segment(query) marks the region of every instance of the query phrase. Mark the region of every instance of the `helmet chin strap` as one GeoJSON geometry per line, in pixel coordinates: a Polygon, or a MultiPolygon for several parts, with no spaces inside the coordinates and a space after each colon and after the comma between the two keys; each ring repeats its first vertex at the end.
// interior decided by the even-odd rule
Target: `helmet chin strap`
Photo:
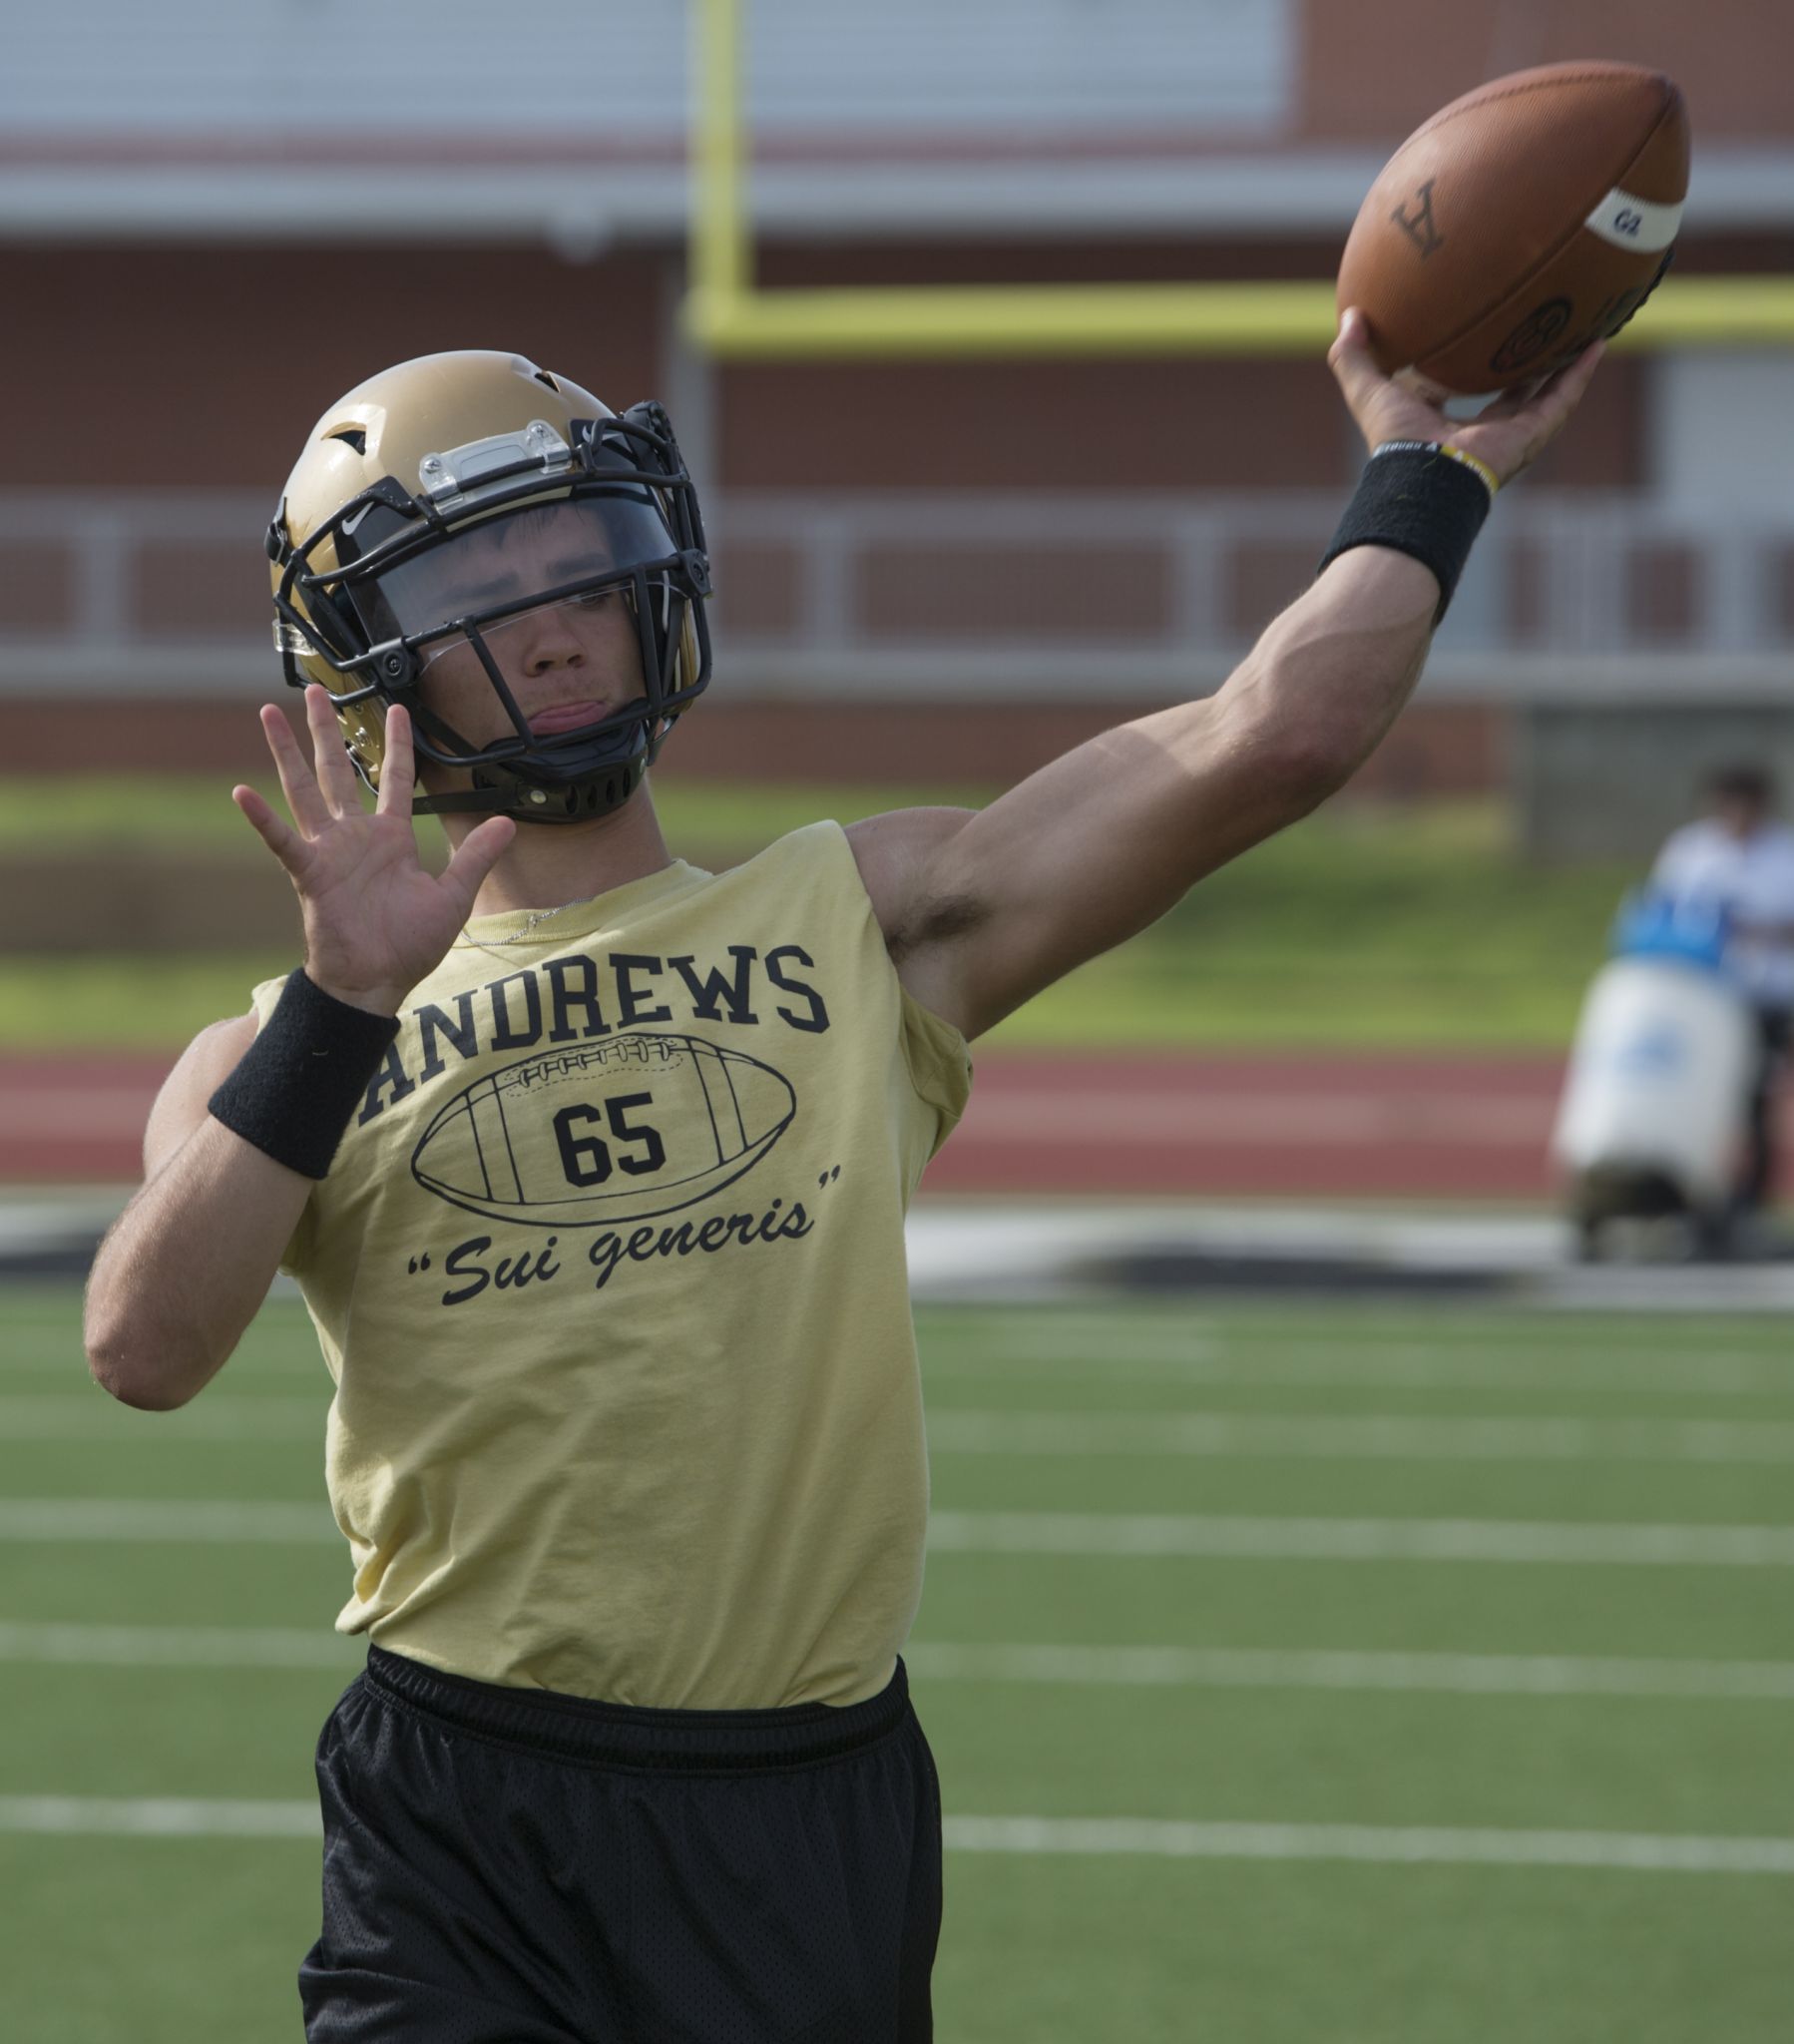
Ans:
{"type": "Polygon", "coordinates": [[[487,778],[487,771],[475,770],[473,788],[413,798],[413,813],[505,813],[524,823],[567,824],[593,820],[620,808],[641,784],[652,757],[649,753],[638,753],[604,776],[586,775],[559,786],[545,785],[514,774],[506,786],[487,778]]]}
{"type": "MultiPolygon", "coordinates": [[[[645,714],[599,738],[568,750],[564,772],[555,772],[553,760],[490,761],[470,766],[472,787],[415,796],[412,813],[505,813],[519,821],[562,824],[588,821],[619,809],[639,787],[666,735],[666,728],[653,730],[654,716],[644,705],[645,714]]],[[[443,735],[460,743],[444,726],[443,735]]]]}

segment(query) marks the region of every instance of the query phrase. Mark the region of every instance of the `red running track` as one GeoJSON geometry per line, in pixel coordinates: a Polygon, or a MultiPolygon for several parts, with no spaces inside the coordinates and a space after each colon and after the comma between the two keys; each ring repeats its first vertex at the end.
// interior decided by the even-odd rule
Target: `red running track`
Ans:
{"type": "Polygon", "coordinates": [[[1272,1057],[1095,1053],[991,1055],[982,1060],[966,1122],[929,1171],[932,1191],[1077,1191],[1188,1195],[1545,1197],[1554,1185],[1547,1150],[1564,1069],[1562,1058],[1272,1057]]]}
{"type": "MultiPolygon", "coordinates": [[[[928,1172],[933,1192],[1543,1198],[1554,1190],[1547,1148],[1564,1066],[1560,1057],[1248,1056],[1088,1052],[992,1053],[981,1055],[973,1100],[961,1130],[928,1172]]],[[[157,1057],[71,1056],[0,1061],[0,1184],[130,1183],[138,1177],[143,1121],[170,1060],[157,1057]]]]}
{"type": "MultiPolygon", "coordinates": [[[[928,1191],[971,1194],[1113,1193],[1140,1195],[1541,1199],[1555,1191],[1548,1144],[1564,1069],[1562,1058],[1386,1055],[1238,1056],[1109,1052],[993,1053],[980,1055],[973,1100],[961,1129],[928,1171],[928,1191]]],[[[168,1058],[75,1055],[0,1061],[0,1184],[131,1183],[139,1176],[141,1132],[168,1058]]],[[[1782,1113],[1782,1157],[1794,1157],[1794,1102],[1782,1113]]]]}

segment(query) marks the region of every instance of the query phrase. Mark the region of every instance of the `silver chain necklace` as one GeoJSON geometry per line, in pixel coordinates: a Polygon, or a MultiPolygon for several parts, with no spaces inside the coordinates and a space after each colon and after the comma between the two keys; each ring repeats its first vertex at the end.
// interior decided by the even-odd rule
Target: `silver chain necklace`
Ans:
{"type": "Polygon", "coordinates": [[[530,911],[523,927],[507,936],[481,944],[481,948],[495,948],[518,942],[530,936],[539,924],[571,907],[584,905],[586,896],[577,900],[540,910],[530,911]]]}

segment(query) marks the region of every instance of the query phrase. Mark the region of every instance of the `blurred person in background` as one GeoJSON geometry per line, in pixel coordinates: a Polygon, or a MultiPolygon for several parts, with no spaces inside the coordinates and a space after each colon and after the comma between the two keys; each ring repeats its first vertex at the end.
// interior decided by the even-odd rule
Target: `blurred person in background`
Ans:
{"type": "Polygon", "coordinates": [[[1794,1009],[1794,829],[1776,818],[1777,792],[1772,776],[1756,764],[1738,763],[1713,771],[1706,784],[1707,814],[1675,830],[1660,850],[1650,876],[1650,888],[1676,908],[1723,913],[1727,930],[1725,960],[1752,1005],[1759,1035],[1759,1059],[1748,1106],[1746,1143],[1735,1195],[1735,1211],[1739,1219],[1759,1215],[1771,1199],[1776,1181],[1775,1098],[1777,1082],[1789,1049],[1794,1009]]]}
{"type": "Polygon", "coordinates": [[[587,392],[515,355],[439,354],[383,372],[320,418],[267,536],[287,679],[304,685],[311,763],[274,709],[261,714],[293,822],[243,786],[233,798],[294,882],[304,919],[305,963],[190,1045],[152,1111],[143,1186],[103,1245],[90,1279],[86,1340],[95,1377],[129,1404],[180,1407],[222,1369],[282,1266],[296,1274],[337,1383],[325,1440],[330,1496],[356,1565],[341,1630],[368,1635],[369,1663],[331,1714],[316,1754],[325,1838],[322,1931],[299,1973],[311,2044],[540,2044],[673,2034],[722,2044],[919,2044],[933,2035],[930,1982],[942,1909],[940,1791],[899,1658],[919,1599],[929,1487],[902,1229],[909,1194],[967,1098],[967,1043],[1043,988],[1162,915],[1202,876],[1312,809],[1352,776],[1406,703],[1496,489],[1528,466],[1576,406],[1601,349],[1463,425],[1380,373],[1350,312],[1329,360],[1371,457],[1318,573],[1217,693],[1122,724],[978,810],[924,808],[802,829],[714,876],[671,855],[646,769],[708,679],[703,541],[690,482],[658,406],[614,415],[587,392]],[[419,866],[412,815],[438,813],[455,851],[439,879],[419,866]]]}

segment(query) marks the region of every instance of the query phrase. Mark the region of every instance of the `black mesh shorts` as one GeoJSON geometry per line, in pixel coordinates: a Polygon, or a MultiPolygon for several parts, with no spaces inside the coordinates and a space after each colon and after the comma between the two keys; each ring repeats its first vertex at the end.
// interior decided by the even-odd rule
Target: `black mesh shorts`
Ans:
{"type": "Polygon", "coordinates": [[[324,1826],[322,1933],[298,1972],[309,2044],[914,2044],[933,2038],[929,1981],[942,1917],[940,1799],[934,1762],[910,1704],[902,1662],[884,1693],[859,1705],[741,1712],[649,1711],[473,1682],[374,1649],[322,1731],[316,1760],[324,1826]]]}

